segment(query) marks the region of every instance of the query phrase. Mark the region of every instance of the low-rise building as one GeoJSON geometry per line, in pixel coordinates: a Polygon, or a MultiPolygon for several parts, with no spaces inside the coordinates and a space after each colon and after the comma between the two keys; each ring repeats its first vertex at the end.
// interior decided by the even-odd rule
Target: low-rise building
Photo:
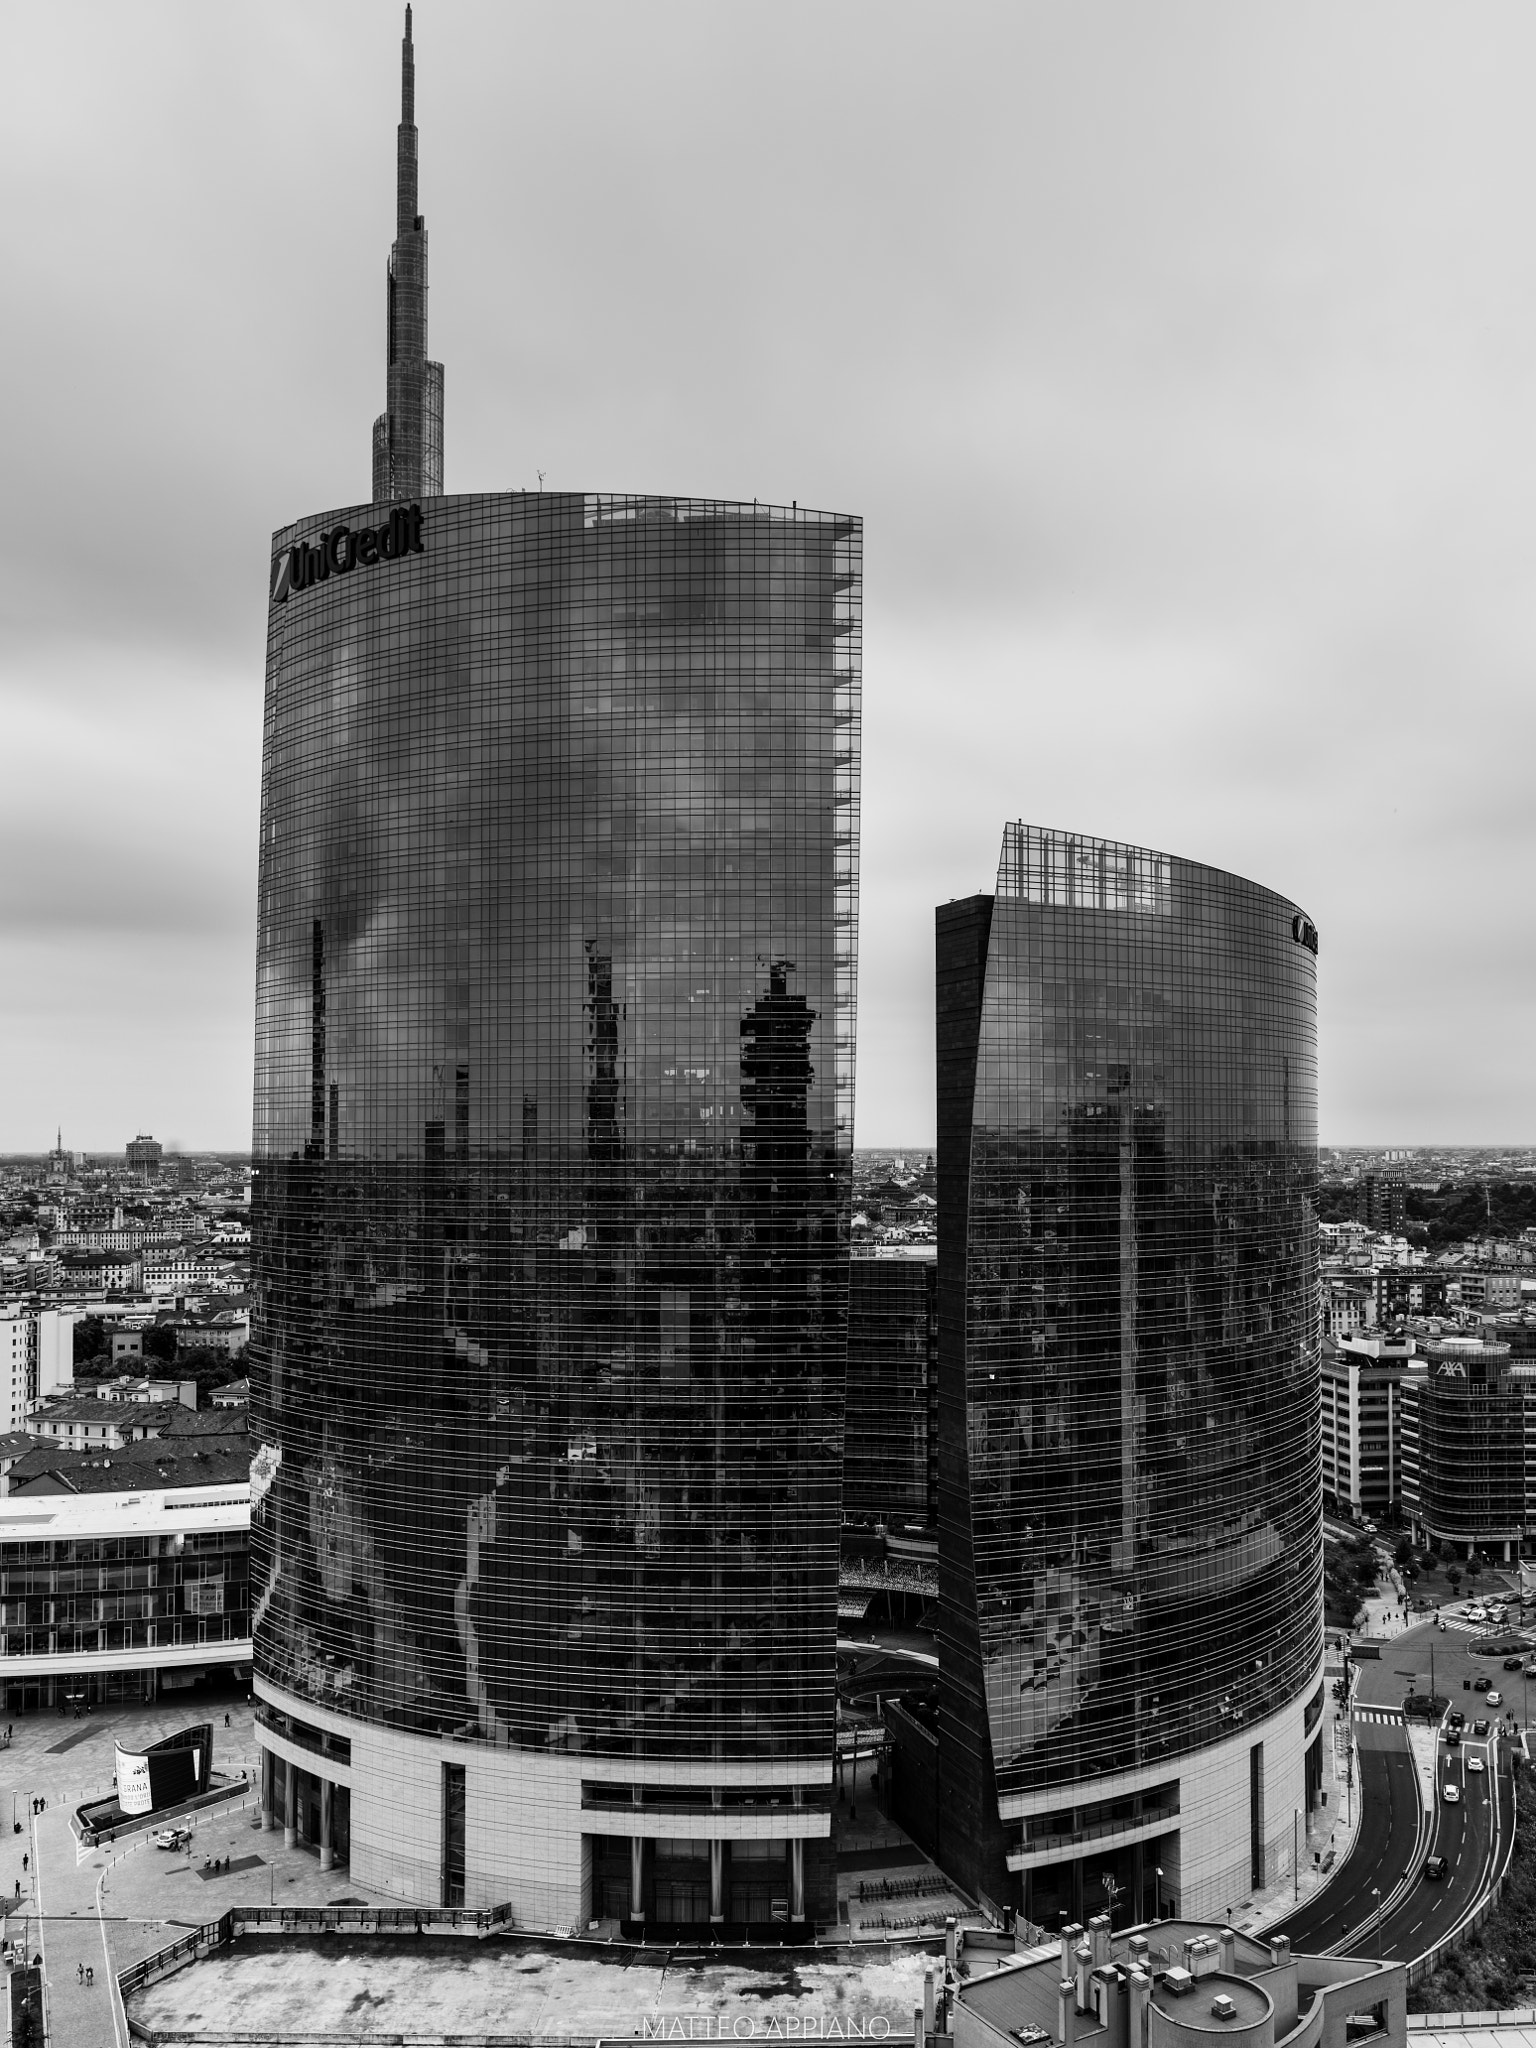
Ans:
{"type": "Polygon", "coordinates": [[[1451,1291],[1465,1308],[1494,1312],[1518,1309],[1522,1301],[1521,1273],[1516,1269],[1464,1268],[1451,1284],[1451,1291]]]}
{"type": "Polygon", "coordinates": [[[154,1699],[161,1689],[184,1689],[220,1675],[248,1678],[250,1658],[248,1450],[244,1436],[170,1443],[143,1443],[116,1455],[68,1458],[51,1449],[18,1459],[11,1472],[25,1481],[0,1501],[0,1678],[9,1714],[74,1702],[154,1699]]]}
{"type": "Polygon", "coordinates": [[[233,1358],[249,1343],[249,1313],[245,1312],[178,1319],[174,1325],[177,1359],[196,1352],[233,1358]]]}
{"type": "Polygon", "coordinates": [[[1282,1936],[1260,1940],[1218,1923],[1159,1921],[1113,1936],[1105,1915],[1082,1925],[1068,1925],[1058,1940],[1002,1962],[996,1971],[973,1975],[955,1985],[948,2027],[958,2048],[1018,2048],[1021,2042],[1061,2048],[1206,2048],[1218,2034],[1247,2048],[1339,2048],[1365,2039],[1384,2048],[1402,2048],[1407,2038],[1407,1966],[1346,1956],[1301,1954],[1282,1936]]]}
{"type": "Polygon", "coordinates": [[[177,1410],[177,1401],[141,1402],[74,1396],[62,1396],[32,1404],[25,1425],[30,1434],[80,1451],[113,1450],[160,1435],[177,1410]]]}

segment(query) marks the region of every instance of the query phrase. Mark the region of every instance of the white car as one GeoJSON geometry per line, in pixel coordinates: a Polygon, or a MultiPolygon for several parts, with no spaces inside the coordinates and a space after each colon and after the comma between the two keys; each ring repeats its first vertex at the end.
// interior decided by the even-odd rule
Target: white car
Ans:
{"type": "Polygon", "coordinates": [[[1468,1773],[1475,1774],[1484,1774],[1486,1766],[1482,1759],[1475,1757],[1470,1757],[1466,1760],[1465,1768],[1468,1773]]]}
{"type": "Polygon", "coordinates": [[[1486,1703],[1492,1707],[1498,1707],[1502,1705],[1502,1694],[1496,1690],[1489,1690],[1486,1695],[1486,1703]]]}
{"type": "Polygon", "coordinates": [[[1465,1617],[1468,1621],[1480,1623],[1485,1622],[1488,1618],[1487,1614],[1481,1607],[1469,1606],[1465,1611],[1465,1617]]]}
{"type": "Polygon", "coordinates": [[[173,1852],[179,1850],[191,1841],[190,1831],[183,1828],[172,1827],[157,1832],[153,1838],[156,1848],[173,1852]]]}
{"type": "Polygon", "coordinates": [[[1447,1783],[1444,1788],[1443,1797],[1445,1802],[1449,1804],[1460,1803],[1461,1794],[1457,1786],[1447,1783]]]}

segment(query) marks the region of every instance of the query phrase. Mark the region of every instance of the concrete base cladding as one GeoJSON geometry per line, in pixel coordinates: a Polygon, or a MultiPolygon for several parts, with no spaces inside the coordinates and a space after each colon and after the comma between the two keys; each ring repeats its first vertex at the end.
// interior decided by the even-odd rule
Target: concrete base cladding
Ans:
{"type": "Polygon", "coordinates": [[[1146,1898],[1168,1913],[1218,1917],[1253,1893],[1290,1875],[1298,1838],[1304,1855],[1308,1800],[1309,1695],[1178,1764],[1108,1775],[1077,1791],[1078,1801],[1092,1800],[1092,1809],[1130,1808],[1123,1821],[1089,1823],[1076,1845],[1040,1826],[1063,1807],[1061,1791],[999,1801],[1004,1820],[1017,1824],[1026,1847],[1008,1854],[1008,1868],[1019,1877],[1026,1916],[1049,1926],[1058,1913],[1090,1914],[1101,1905],[1102,1877],[1119,1859],[1132,1869],[1127,1892],[1138,1893],[1135,1872],[1139,1864],[1146,1898]]]}
{"type": "MultiPolygon", "coordinates": [[[[753,1770],[758,1799],[731,1812],[704,1799],[695,1811],[611,1808],[602,1803],[605,1789],[618,1790],[620,1772],[596,1759],[489,1749],[450,1738],[423,1738],[348,1720],[258,1681],[263,1826],[315,1846],[324,1865],[341,1860],[334,1816],[345,1812],[350,1874],[357,1884],[420,1906],[459,1904],[471,1909],[509,1903],[518,1927],[571,1933],[596,1918],[657,1919],[658,1858],[686,1864],[688,1844],[719,1871],[720,1921],[770,1920],[772,1911],[753,1912],[756,1875],[764,1865],[784,1872],[786,1916],[826,1917],[805,1872],[808,1850],[814,1865],[830,1835],[830,1818],[818,1799],[828,1786],[804,1784],[804,1771],[753,1770]],[[605,1914],[601,1866],[621,1844],[625,1897],[605,1914]],[[453,1772],[462,1772],[462,1838],[454,1840],[453,1772]],[[639,1898],[629,1891],[632,1871],[640,1878],[639,1898]],[[312,1779],[328,1789],[306,1798],[312,1779]]],[[[633,1765],[624,1765],[625,1797],[632,1800],[633,1765]]],[[[669,1765],[664,1776],[675,1785],[680,1767],[669,1765]]]]}

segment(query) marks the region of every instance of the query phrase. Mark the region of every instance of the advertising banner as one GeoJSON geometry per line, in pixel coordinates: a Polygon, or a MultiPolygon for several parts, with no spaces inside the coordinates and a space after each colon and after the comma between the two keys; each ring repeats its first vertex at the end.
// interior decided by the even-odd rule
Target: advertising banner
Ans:
{"type": "Polygon", "coordinates": [[[116,1749],[116,1767],[118,1804],[124,1814],[142,1814],[151,1811],[153,1805],[149,1756],[145,1753],[124,1751],[119,1745],[116,1749]]]}
{"type": "Polygon", "coordinates": [[[183,1587],[185,1612],[196,1615],[220,1615],[225,1611],[224,1582],[221,1578],[187,1581],[183,1587]]]}

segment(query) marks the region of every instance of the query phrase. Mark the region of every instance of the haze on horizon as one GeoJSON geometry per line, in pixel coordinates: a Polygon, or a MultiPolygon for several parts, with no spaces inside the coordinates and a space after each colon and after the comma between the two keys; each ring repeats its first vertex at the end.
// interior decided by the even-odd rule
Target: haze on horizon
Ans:
{"type": "MultiPolygon", "coordinates": [[[[1536,1142],[1531,911],[1536,645],[1536,260],[1525,218],[1536,162],[1524,84],[1536,63],[1536,16],[1509,0],[1479,8],[1085,4],[708,6],[425,0],[415,9],[422,204],[432,238],[432,354],[446,362],[447,486],[665,491],[809,503],[865,517],[864,817],[857,1145],[932,1145],[932,907],[992,884],[1004,819],[1018,817],[1157,847],[1248,875],[1299,902],[1321,928],[1322,1139],[1331,1145],[1536,1142]]],[[[391,236],[401,8],[353,0],[216,10],[181,0],[66,0],[8,15],[0,159],[12,195],[0,679],[5,768],[0,816],[0,1149],[117,1151],[140,1128],[195,1150],[248,1147],[262,670],[270,530],[368,492],[370,423],[383,405],[383,270],[391,236]]]]}

